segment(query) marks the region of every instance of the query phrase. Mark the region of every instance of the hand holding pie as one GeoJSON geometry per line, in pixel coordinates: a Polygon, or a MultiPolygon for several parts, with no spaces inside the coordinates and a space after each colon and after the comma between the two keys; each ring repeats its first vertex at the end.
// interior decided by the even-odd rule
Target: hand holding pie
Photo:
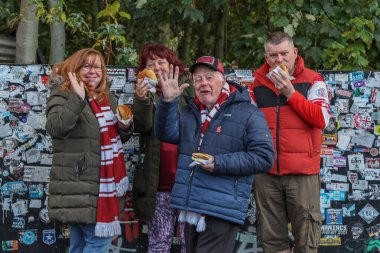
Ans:
{"type": "Polygon", "coordinates": [[[210,164],[214,162],[213,156],[209,155],[210,154],[200,153],[194,153],[192,154],[192,158],[193,162],[189,165],[189,167],[193,167],[197,165],[206,164],[210,164]]]}
{"type": "Polygon", "coordinates": [[[131,121],[133,117],[133,113],[131,108],[127,105],[119,105],[116,110],[117,112],[117,117],[119,121],[126,125],[128,125],[131,121]]]}

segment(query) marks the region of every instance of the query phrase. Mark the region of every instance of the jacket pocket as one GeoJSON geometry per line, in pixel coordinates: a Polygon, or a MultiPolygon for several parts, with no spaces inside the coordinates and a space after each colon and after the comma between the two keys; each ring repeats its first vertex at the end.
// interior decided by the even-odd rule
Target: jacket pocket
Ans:
{"type": "Polygon", "coordinates": [[[320,243],[321,232],[322,216],[320,212],[310,212],[309,225],[308,223],[307,245],[314,248],[318,247],[320,243]]]}

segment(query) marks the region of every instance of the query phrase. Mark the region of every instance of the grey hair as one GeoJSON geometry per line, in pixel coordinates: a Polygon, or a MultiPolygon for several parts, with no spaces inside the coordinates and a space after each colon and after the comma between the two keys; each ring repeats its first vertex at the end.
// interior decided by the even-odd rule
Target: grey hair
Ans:
{"type": "Polygon", "coordinates": [[[217,75],[218,75],[221,81],[223,81],[224,80],[224,76],[221,72],[217,71],[217,75]]]}
{"type": "Polygon", "coordinates": [[[293,49],[294,47],[294,43],[292,37],[285,33],[286,32],[279,31],[277,32],[275,32],[269,36],[264,44],[265,53],[267,50],[267,45],[269,44],[278,45],[283,42],[286,41],[288,41],[291,45],[293,49]]]}

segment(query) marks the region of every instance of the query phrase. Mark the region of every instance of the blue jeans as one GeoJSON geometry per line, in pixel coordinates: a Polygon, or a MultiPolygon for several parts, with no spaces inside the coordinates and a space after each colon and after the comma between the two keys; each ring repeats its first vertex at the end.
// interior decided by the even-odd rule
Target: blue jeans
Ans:
{"type": "Polygon", "coordinates": [[[99,237],[95,236],[95,224],[72,224],[70,227],[71,230],[70,235],[70,248],[69,252],[72,253],[108,253],[110,245],[111,245],[112,237],[99,237]]]}

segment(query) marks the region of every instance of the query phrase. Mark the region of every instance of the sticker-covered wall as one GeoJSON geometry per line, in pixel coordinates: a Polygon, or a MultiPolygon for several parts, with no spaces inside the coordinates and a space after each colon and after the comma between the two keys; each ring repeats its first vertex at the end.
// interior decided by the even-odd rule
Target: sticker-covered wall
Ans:
{"type": "Polygon", "coordinates": [[[349,72],[336,72],[322,71],[321,73],[327,83],[332,113],[332,117],[322,136],[323,143],[321,163],[321,174],[322,186],[320,198],[321,202],[321,211],[324,217],[324,221],[321,229],[322,235],[320,252],[378,252],[380,248],[379,234],[380,230],[380,158],[379,153],[380,141],[379,137],[380,133],[380,92],[380,72],[365,72],[361,71],[349,72]]]}
{"type": "MultiPolygon", "coordinates": [[[[320,71],[328,85],[332,114],[330,123],[322,135],[323,141],[321,164],[321,211],[324,216],[320,252],[377,252],[380,247],[379,235],[380,231],[380,158],[379,154],[380,142],[380,91],[380,72],[344,72],[320,71]]],[[[1,252],[65,252],[69,244],[70,232],[68,226],[51,221],[47,214],[47,205],[50,167],[52,160],[52,143],[44,128],[46,123],[45,108],[48,95],[46,84],[51,68],[45,65],[0,65],[0,207],[0,232],[1,252]]],[[[112,242],[110,252],[146,252],[147,240],[147,228],[145,224],[134,219],[131,198],[132,185],[130,184],[122,229],[124,233],[112,242]]],[[[135,68],[109,67],[107,71],[111,84],[111,89],[118,99],[119,104],[128,104],[133,106],[134,84],[136,80],[136,72],[135,68]]],[[[238,234],[235,249],[235,253],[263,253],[257,238],[255,223],[256,208],[252,199],[246,223],[238,234]]],[[[139,136],[135,134],[124,146],[128,175],[132,182],[135,166],[144,159],[144,155],[140,153],[139,136]]],[[[252,81],[252,70],[235,69],[226,71],[228,79],[246,84],[252,81]]],[[[180,252],[178,228],[173,243],[172,252],[180,252]]]]}

